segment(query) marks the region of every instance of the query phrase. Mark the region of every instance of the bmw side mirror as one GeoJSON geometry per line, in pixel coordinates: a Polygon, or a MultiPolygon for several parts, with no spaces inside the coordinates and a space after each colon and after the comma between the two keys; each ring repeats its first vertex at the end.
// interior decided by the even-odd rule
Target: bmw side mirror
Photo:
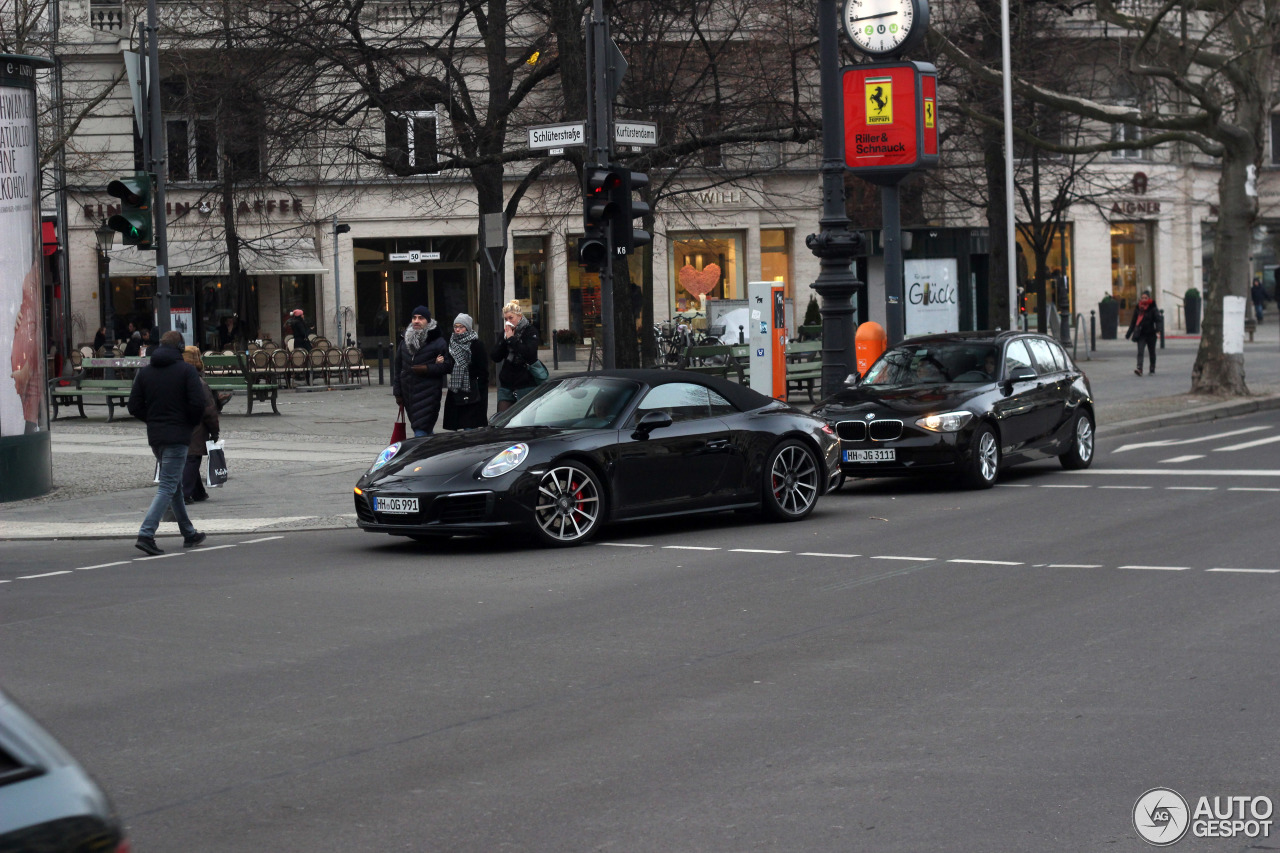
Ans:
{"type": "Polygon", "coordinates": [[[1011,393],[1015,383],[1034,380],[1037,375],[1034,369],[1026,366],[1020,366],[1010,370],[1003,383],[1004,391],[1006,394],[1011,393]]]}
{"type": "Polygon", "coordinates": [[[673,422],[670,413],[659,411],[650,411],[643,415],[637,423],[632,437],[636,439],[646,439],[653,430],[671,426],[673,422]]]}

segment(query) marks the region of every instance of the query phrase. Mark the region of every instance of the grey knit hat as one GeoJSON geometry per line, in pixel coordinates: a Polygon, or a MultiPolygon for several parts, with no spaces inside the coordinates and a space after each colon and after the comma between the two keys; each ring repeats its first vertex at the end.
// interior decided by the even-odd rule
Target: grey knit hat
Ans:
{"type": "Polygon", "coordinates": [[[466,328],[468,332],[474,331],[474,322],[472,317],[464,313],[459,313],[454,321],[454,325],[462,325],[466,328]]]}

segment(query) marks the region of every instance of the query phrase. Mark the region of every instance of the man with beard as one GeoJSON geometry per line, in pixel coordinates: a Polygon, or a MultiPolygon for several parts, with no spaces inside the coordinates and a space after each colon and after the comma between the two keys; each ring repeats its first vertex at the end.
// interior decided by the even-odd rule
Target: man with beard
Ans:
{"type": "Polygon", "coordinates": [[[445,376],[451,372],[454,363],[449,359],[447,342],[434,321],[428,308],[420,305],[414,308],[411,321],[404,333],[397,352],[397,368],[394,372],[393,391],[397,404],[405,407],[416,438],[432,434],[440,413],[445,376]]]}

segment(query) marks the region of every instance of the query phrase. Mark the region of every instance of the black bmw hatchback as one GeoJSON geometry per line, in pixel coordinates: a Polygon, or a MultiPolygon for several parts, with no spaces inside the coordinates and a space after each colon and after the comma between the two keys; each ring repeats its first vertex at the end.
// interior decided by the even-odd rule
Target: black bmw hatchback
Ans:
{"type": "Polygon", "coordinates": [[[812,412],[834,426],[841,443],[841,473],[855,478],[948,472],[958,474],[966,484],[979,489],[994,485],[1001,467],[1056,456],[1067,470],[1087,468],[1093,460],[1095,428],[1094,403],[1088,379],[1058,343],[1048,336],[1015,332],[967,332],[912,338],[886,351],[862,377],[819,403],[812,412]]]}

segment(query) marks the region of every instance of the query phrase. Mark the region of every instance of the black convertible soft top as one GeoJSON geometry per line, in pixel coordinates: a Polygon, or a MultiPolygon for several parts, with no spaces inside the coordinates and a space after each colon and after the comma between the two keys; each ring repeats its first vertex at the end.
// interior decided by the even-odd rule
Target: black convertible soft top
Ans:
{"type": "Polygon", "coordinates": [[[749,411],[779,402],[755,391],[748,386],[712,376],[677,370],[641,369],[617,369],[574,374],[573,377],[613,377],[629,379],[643,383],[651,387],[674,383],[688,383],[705,386],[717,392],[741,411],[749,411]]]}

